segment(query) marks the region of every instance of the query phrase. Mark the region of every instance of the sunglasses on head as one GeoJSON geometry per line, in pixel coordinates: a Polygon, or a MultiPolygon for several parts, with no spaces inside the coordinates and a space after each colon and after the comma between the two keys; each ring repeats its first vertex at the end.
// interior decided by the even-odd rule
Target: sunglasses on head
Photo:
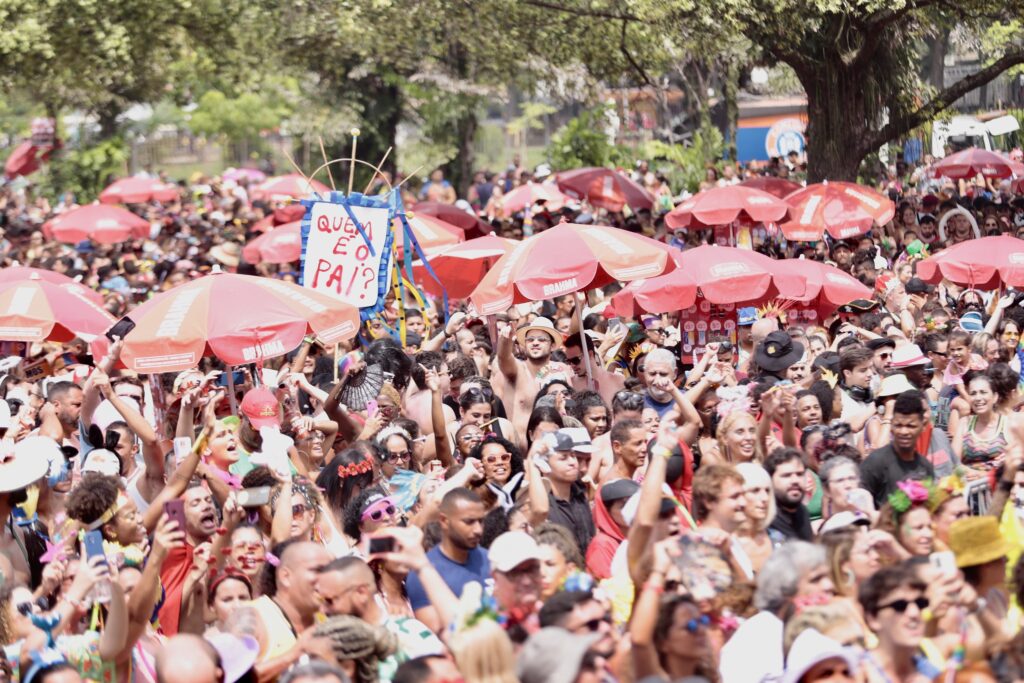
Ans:
{"type": "Polygon", "coordinates": [[[911,604],[914,604],[920,612],[929,607],[930,602],[927,597],[921,596],[913,600],[900,599],[878,606],[877,611],[879,612],[886,609],[892,609],[896,612],[902,614],[906,611],[911,604]]]}

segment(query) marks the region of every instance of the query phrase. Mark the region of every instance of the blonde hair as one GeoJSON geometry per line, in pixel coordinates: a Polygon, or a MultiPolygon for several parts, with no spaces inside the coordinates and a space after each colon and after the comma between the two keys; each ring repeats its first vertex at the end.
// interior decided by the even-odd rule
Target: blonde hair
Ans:
{"type": "Polygon", "coordinates": [[[472,626],[456,632],[450,639],[449,646],[454,659],[466,683],[518,683],[515,664],[515,655],[512,643],[504,629],[493,620],[482,618],[472,626]]]}
{"type": "Polygon", "coordinates": [[[768,486],[769,496],[767,515],[753,530],[757,532],[765,531],[774,519],[777,512],[776,502],[771,477],[760,464],[753,462],[740,463],[735,466],[738,472],[743,476],[745,488],[755,486],[768,486]]]}
{"type": "Polygon", "coordinates": [[[826,634],[834,624],[851,621],[857,625],[856,615],[849,602],[841,600],[834,600],[826,604],[810,606],[802,610],[790,618],[785,626],[783,644],[785,653],[788,653],[796,639],[803,632],[812,628],[820,633],[826,634]]]}
{"type": "MultiPolygon", "coordinates": [[[[755,416],[747,412],[741,410],[737,410],[730,413],[719,422],[716,432],[716,437],[719,447],[719,451],[723,459],[732,464],[732,457],[729,453],[726,441],[726,436],[730,429],[741,419],[745,417],[753,421],[755,428],[757,427],[757,420],[755,416]]],[[[760,463],[764,461],[764,457],[759,439],[755,439],[754,462],[760,463]]]]}

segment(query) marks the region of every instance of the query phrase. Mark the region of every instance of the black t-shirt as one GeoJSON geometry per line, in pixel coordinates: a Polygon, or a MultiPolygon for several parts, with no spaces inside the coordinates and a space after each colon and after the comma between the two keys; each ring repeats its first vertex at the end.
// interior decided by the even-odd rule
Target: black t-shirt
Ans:
{"type": "Polygon", "coordinates": [[[778,504],[777,498],[777,513],[769,527],[777,531],[790,540],[794,539],[812,542],[814,536],[807,507],[801,503],[794,509],[787,509],[778,504]]]}
{"type": "Polygon", "coordinates": [[[550,508],[548,517],[548,521],[565,527],[573,536],[576,541],[581,553],[585,556],[589,544],[595,534],[595,527],[589,503],[586,496],[585,490],[579,483],[574,483],[570,490],[569,500],[557,499],[553,493],[549,493],[550,508]]]}
{"type": "Polygon", "coordinates": [[[931,463],[915,451],[913,460],[902,460],[895,452],[891,444],[873,451],[860,465],[862,485],[873,496],[876,507],[881,507],[886,501],[889,494],[896,490],[897,483],[906,479],[921,480],[934,478],[934,469],[931,463]]]}

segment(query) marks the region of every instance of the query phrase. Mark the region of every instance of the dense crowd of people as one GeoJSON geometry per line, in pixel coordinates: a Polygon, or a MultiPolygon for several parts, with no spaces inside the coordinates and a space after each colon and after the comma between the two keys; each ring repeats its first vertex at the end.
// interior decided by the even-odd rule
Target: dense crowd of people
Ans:
{"type": "MultiPolygon", "coordinates": [[[[899,202],[894,221],[852,241],[786,242],[770,227],[755,226],[751,247],[765,253],[826,261],[855,276],[876,294],[840,307],[816,326],[787,321],[783,307],[738,310],[736,338],[710,336],[701,355],[683,353],[679,314],[612,317],[607,302],[620,285],[513,307],[489,319],[476,315],[466,300],[412,307],[388,293],[383,312],[338,352],[309,337],[288,355],[234,370],[210,356],[181,374],[139,376],[120,365],[121,340],[101,354],[80,338],[64,344],[0,343],[0,680],[43,683],[80,681],[414,683],[596,683],[600,681],[818,682],[1017,681],[1024,679],[1024,562],[1024,421],[1021,416],[1023,293],[927,284],[915,275],[919,259],[976,236],[1024,231],[1024,201],[996,180],[952,183],[922,169],[895,169],[880,189],[899,202]]],[[[213,268],[296,281],[297,265],[247,265],[240,247],[283,204],[251,199],[247,182],[201,177],[182,183],[179,199],[129,207],[152,224],[151,237],[112,245],[47,242],[40,225],[74,204],[70,195],[52,204],[25,187],[0,190],[3,264],[53,269],[97,290],[115,318],[157,293],[208,273],[213,268]]],[[[632,173],[658,200],[653,210],[613,212],[580,202],[552,212],[541,203],[508,217],[500,209],[501,196],[525,181],[543,181],[547,170],[525,171],[517,160],[504,174],[480,173],[463,201],[439,171],[405,199],[457,203],[507,237],[522,238],[561,221],[606,224],[645,234],[684,250],[713,239],[712,231],[667,229],[663,216],[674,194],[644,161],[632,173]]],[[[707,186],[731,185],[753,172],[727,164],[708,174],[707,186]]],[[[776,160],[764,173],[799,178],[800,159],[776,160]]]]}

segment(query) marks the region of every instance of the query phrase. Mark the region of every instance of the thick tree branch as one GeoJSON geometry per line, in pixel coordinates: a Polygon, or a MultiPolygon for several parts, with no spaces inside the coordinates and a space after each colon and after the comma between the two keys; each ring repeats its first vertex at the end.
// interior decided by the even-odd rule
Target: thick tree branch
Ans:
{"type": "Polygon", "coordinates": [[[1024,63],[1024,48],[1017,48],[1006,53],[999,59],[981,70],[963,78],[946,88],[914,112],[893,119],[874,135],[866,139],[863,148],[869,151],[875,149],[923,124],[951,105],[958,99],[973,90],[988,83],[1013,66],[1024,63]]]}
{"type": "Polygon", "coordinates": [[[581,7],[568,7],[555,2],[550,2],[543,0],[521,0],[522,3],[540,8],[574,15],[625,21],[641,21],[637,15],[629,14],[617,13],[581,7]]]}
{"type": "Polygon", "coordinates": [[[628,20],[623,20],[621,25],[620,44],[620,51],[632,67],[641,78],[646,85],[655,88],[657,87],[642,66],[637,62],[628,49],[627,40],[627,34],[628,20]]]}

